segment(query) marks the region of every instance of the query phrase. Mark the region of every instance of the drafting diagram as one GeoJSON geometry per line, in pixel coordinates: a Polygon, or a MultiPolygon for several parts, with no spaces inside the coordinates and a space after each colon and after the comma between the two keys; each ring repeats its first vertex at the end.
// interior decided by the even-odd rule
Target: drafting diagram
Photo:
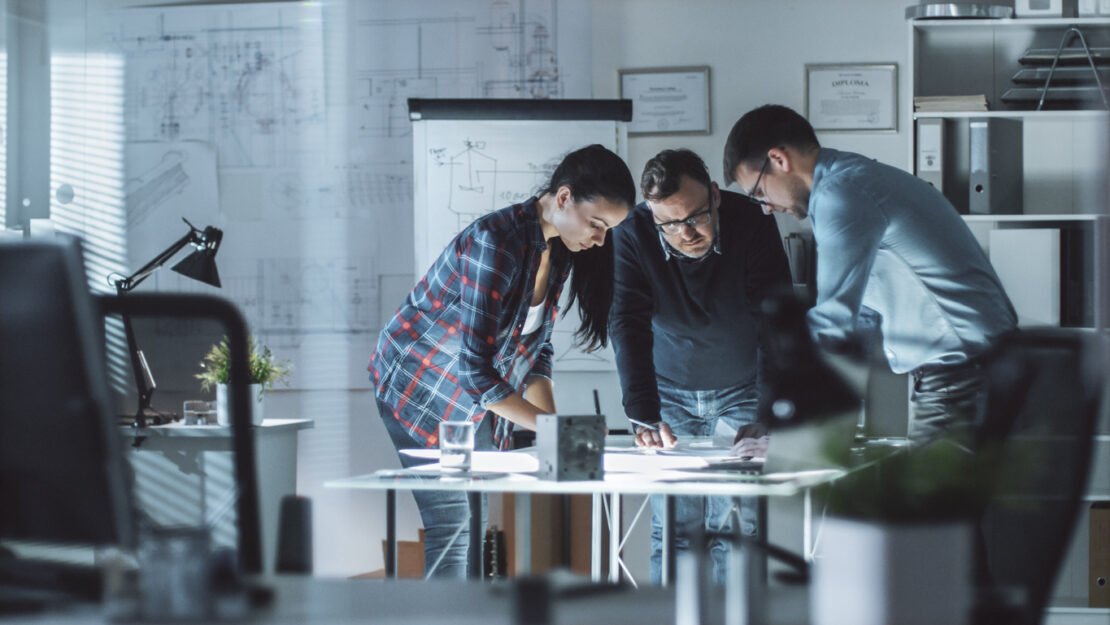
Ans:
{"type": "Polygon", "coordinates": [[[369,137],[408,137],[411,131],[406,99],[442,97],[527,98],[589,97],[591,87],[586,65],[578,66],[568,72],[558,59],[558,19],[563,16],[572,32],[583,24],[589,5],[573,0],[554,0],[473,0],[469,2],[444,0],[418,3],[363,3],[356,9],[364,12],[355,16],[358,66],[351,77],[356,96],[359,133],[369,137]]]}
{"type": "MultiPolygon", "coordinates": [[[[128,237],[127,256],[130,267],[137,269],[159,253],[169,242],[188,231],[182,217],[202,228],[215,222],[218,212],[217,172],[215,150],[209,143],[195,141],[169,142],[132,142],[125,145],[126,178],[123,186],[128,237]]],[[[178,284],[170,283],[172,289],[178,284]]]]}
{"type": "Polygon", "coordinates": [[[539,164],[528,162],[520,169],[502,169],[497,158],[488,153],[486,140],[462,139],[459,151],[449,155],[449,148],[430,148],[429,152],[436,169],[446,169],[446,174],[434,170],[430,175],[438,177],[445,176],[448,194],[446,204],[447,210],[456,216],[455,234],[478,217],[496,209],[526,200],[545,182],[546,178],[557,165],[557,158],[539,164]]]}
{"type": "Polygon", "coordinates": [[[179,150],[169,150],[164,153],[158,162],[134,176],[129,177],[125,182],[125,204],[127,211],[127,227],[132,228],[144,221],[154,211],[171,198],[181,194],[190,183],[190,179],[184,167],[189,155],[179,150]]]}
{"type": "MultiPolygon", "coordinates": [[[[212,224],[226,231],[218,263],[224,288],[217,293],[241,306],[254,332],[293,359],[313,362],[295,372],[298,382],[358,388],[365,384],[364,368],[383,316],[401,300],[380,301],[383,275],[403,275],[411,287],[415,196],[412,123],[408,117],[407,98],[591,97],[590,14],[587,0],[423,0],[409,3],[381,0],[330,2],[213,3],[122,8],[105,17],[98,48],[122,61],[122,116],[128,149],[125,166],[129,265],[145,262],[183,230],[182,216],[200,226],[212,224]],[[587,45],[570,45],[571,37],[587,45]]],[[[469,163],[459,136],[443,142],[445,167],[463,187],[437,205],[443,230],[456,232],[472,218],[443,212],[447,201],[461,213],[477,214],[525,199],[540,182],[535,173],[563,148],[544,141],[536,152],[499,151],[500,137],[478,134],[469,163]]],[[[148,285],[159,290],[194,289],[189,280],[163,270],[148,285]]]]}
{"type": "Polygon", "coordinates": [[[218,10],[208,7],[133,10],[121,12],[119,20],[106,20],[113,30],[105,34],[106,42],[126,58],[125,114],[127,137],[130,141],[206,140],[217,146],[220,167],[271,167],[299,161],[308,147],[303,138],[315,128],[324,126],[323,55],[319,5],[262,4],[218,10]]]}
{"type": "Polygon", "coordinates": [[[494,0],[490,3],[488,25],[479,28],[479,35],[487,37],[494,56],[482,83],[483,97],[498,97],[542,99],[563,97],[556,50],[557,44],[551,40],[550,25],[555,18],[554,0],[546,8],[522,1],[494,0]]]}
{"type": "Polygon", "coordinates": [[[227,296],[238,303],[254,333],[270,336],[283,336],[295,341],[297,335],[315,333],[370,333],[377,330],[379,322],[377,318],[378,285],[373,259],[367,256],[324,258],[264,258],[246,262],[254,265],[254,272],[241,267],[225,282],[224,289],[227,296]]]}
{"type": "Polygon", "coordinates": [[[344,199],[352,211],[367,214],[384,206],[411,205],[413,195],[411,162],[379,162],[352,164],[337,167],[337,176],[345,180],[344,199]]]}

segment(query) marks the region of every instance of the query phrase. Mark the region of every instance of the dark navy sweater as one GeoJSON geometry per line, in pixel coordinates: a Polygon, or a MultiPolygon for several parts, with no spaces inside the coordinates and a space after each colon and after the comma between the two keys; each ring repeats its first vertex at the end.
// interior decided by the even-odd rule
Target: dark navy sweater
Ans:
{"type": "Polygon", "coordinates": [[[616,355],[626,416],[650,423],[661,420],[657,381],[688,390],[716,390],[748,382],[756,379],[759,344],[756,308],[763,297],[790,284],[788,264],[774,217],[763,215],[759,206],[740,195],[722,190],[719,212],[719,253],[711,251],[701,259],[687,259],[673,252],[668,259],[646,202],[638,205],[614,232],[616,282],[611,317],[610,334],[616,355]]]}

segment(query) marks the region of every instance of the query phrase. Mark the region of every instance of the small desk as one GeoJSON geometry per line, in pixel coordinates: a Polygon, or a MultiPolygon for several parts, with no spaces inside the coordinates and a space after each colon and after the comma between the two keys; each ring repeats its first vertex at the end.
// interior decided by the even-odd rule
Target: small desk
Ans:
{"type": "MultiPolygon", "coordinates": [[[[235,481],[232,457],[232,434],[230,426],[212,425],[172,424],[138,429],[124,426],[119,429],[130,443],[139,442],[128,449],[136,479],[136,495],[140,507],[158,522],[168,524],[189,524],[212,523],[214,541],[219,545],[236,546],[234,521],[235,481]]],[[[281,497],[296,492],[297,432],[314,427],[312,419],[265,419],[260,426],[254,427],[261,523],[264,571],[273,570],[281,497]]]]}
{"type": "MultiPolygon", "coordinates": [[[[657,480],[645,473],[607,471],[603,480],[589,481],[550,481],[537,479],[534,475],[514,473],[484,477],[430,473],[426,476],[413,476],[410,472],[398,477],[397,471],[386,471],[325,482],[325,487],[361,490],[382,490],[386,492],[387,550],[385,566],[387,578],[395,575],[396,521],[396,490],[452,490],[468,492],[471,508],[471,535],[480,535],[480,517],[472,512],[478,508],[480,493],[557,494],[589,494],[593,496],[591,559],[591,575],[599,582],[601,578],[602,497],[609,496],[610,524],[610,552],[609,581],[619,581],[620,495],[681,495],[737,497],[752,496],[759,498],[765,511],[765,497],[804,495],[803,543],[806,557],[810,556],[812,541],[812,510],[810,491],[813,487],[830,482],[846,474],[840,470],[807,471],[779,481],[745,481],[738,475],[733,479],[715,475],[663,481],[657,480]]],[[[527,514],[529,502],[526,496],[516,498],[517,527],[528,528],[521,516],[527,514]]],[[[527,550],[531,539],[526,529],[517,534],[517,554],[527,550]]],[[[667,545],[670,532],[666,531],[664,539],[664,581],[672,570],[667,545]]],[[[762,527],[766,527],[766,513],[760,513],[762,527]]],[[[471,550],[471,557],[478,555],[478,550],[471,550]]],[[[517,569],[527,572],[527,566],[517,569]]]]}

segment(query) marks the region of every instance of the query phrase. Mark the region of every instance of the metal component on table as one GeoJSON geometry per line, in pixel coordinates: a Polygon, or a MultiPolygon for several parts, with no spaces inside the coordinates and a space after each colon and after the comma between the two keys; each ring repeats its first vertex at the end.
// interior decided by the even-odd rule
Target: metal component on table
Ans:
{"type": "Polygon", "coordinates": [[[537,455],[539,463],[538,479],[561,481],[582,480],[603,480],[603,465],[602,458],[605,434],[605,417],[601,415],[559,415],[545,414],[537,417],[537,455]]]}
{"type": "Polygon", "coordinates": [[[954,2],[924,2],[919,4],[908,6],[905,11],[905,19],[1001,19],[1013,17],[1014,7],[995,4],[954,2]]]}

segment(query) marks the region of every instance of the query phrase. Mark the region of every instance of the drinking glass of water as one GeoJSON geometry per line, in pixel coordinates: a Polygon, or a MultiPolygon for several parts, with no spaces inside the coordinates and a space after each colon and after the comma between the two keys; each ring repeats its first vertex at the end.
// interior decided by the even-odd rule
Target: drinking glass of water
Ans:
{"type": "Polygon", "coordinates": [[[473,423],[466,421],[445,421],[440,423],[439,428],[440,464],[442,468],[455,470],[466,471],[470,470],[475,437],[473,423]]]}

